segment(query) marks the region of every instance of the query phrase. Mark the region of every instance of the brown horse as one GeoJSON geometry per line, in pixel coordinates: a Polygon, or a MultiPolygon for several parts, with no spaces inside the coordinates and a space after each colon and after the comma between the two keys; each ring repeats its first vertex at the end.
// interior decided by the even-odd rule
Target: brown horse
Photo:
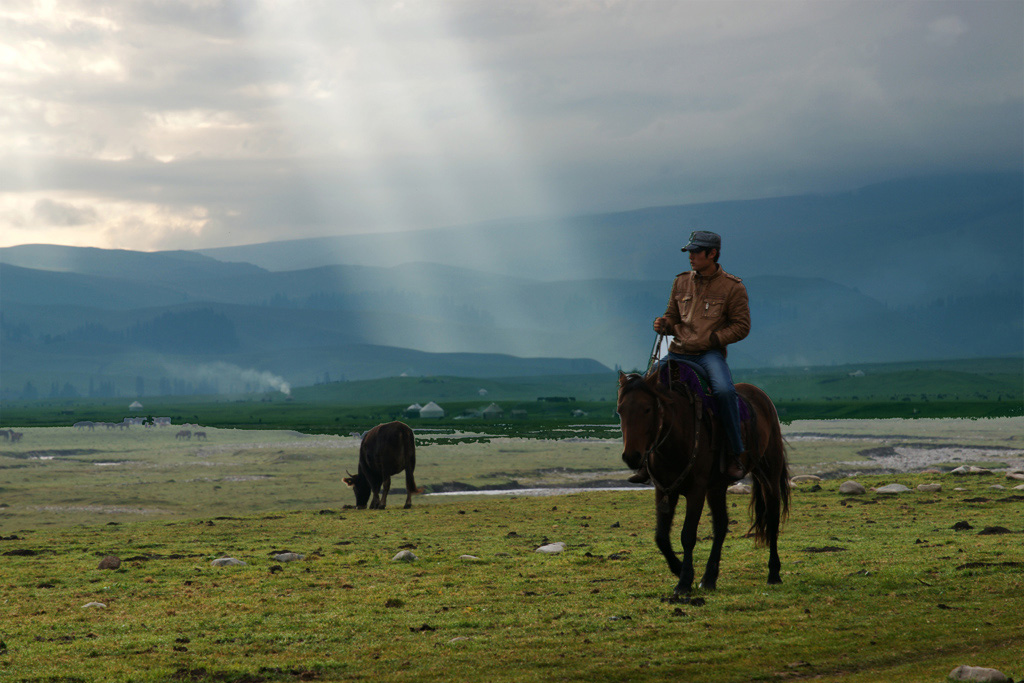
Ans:
{"type": "MultiPolygon", "coordinates": [[[[725,498],[729,481],[722,475],[718,453],[721,429],[717,429],[703,409],[701,396],[685,383],[666,390],[655,373],[645,376],[620,373],[617,409],[620,416],[624,447],[622,459],[633,470],[645,465],[655,486],[656,522],[655,541],[668,563],[670,571],[680,579],[674,593],[690,593],[694,579],[693,554],[699,522],[706,498],[712,516],[713,544],[700,586],[711,591],[716,588],[722,547],[729,526],[725,498]],[[673,550],[669,534],[680,494],[686,499],[686,510],[681,535],[683,557],[681,562],[673,550]]],[[[737,393],[749,406],[753,419],[743,422],[743,437],[746,450],[742,458],[745,470],[752,475],[751,532],[757,545],[770,548],[768,584],[781,583],[777,541],[780,524],[788,512],[790,491],[785,447],[777,414],[772,402],[764,392],[751,384],[736,384],[737,393]]]]}

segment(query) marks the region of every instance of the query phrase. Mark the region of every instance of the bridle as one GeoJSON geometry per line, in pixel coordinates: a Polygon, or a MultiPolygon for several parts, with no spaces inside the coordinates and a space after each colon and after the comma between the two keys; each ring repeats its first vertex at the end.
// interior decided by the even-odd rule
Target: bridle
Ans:
{"type": "Polygon", "coordinates": [[[696,454],[699,443],[702,420],[702,401],[690,391],[685,392],[689,401],[694,407],[694,440],[687,465],[669,487],[660,482],[652,469],[648,465],[651,454],[660,448],[668,439],[671,429],[665,430],[665,407],[664,402],[659,393],[647,385],[638,374],[632,381],[622,388],[632,390],[634,386],[638,386],[653,397],[658,408],[658,419],[657,430],[651,444],[642,454],[640,464],[640,469],[645,469],[656,487],[669,494],[677,493],[679,489],[692,470],[696,461],[696,454]]]}

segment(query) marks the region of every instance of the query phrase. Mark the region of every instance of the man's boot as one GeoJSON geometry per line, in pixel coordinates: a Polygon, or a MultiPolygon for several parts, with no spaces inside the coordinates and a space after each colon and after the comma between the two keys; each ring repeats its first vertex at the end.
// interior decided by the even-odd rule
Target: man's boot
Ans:
{"type": "Polygon", "coordinates": [[[743,479],[746,474],[739,455],[734,453],[727,447],[723,452],[723,473],[727,479],[733,482],[743,479]]]}
{"type": "Polygon", "coordinates": [[[641,467],[635,474],[629,477],[627,481],[631,483],[637,484],[641,484],[648,483],[650,480],[646,467],[641,467]]]}

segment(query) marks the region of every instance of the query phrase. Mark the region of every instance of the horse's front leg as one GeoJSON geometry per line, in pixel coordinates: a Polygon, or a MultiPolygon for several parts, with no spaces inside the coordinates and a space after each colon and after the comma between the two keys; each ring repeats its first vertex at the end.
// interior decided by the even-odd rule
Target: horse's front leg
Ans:
{"type": "Polygon", "coordinates": [[[659,488],[655,489],[656,516],[655,543],[665,558],[673,575],[678,577],[683,565],[676,555],[671,544],[670,533],[679,494],[668,494],[659,488]]]}
{"type": "Polygon", "coordinates": [[[713,537],[713,543],[701,583],[701,587],[708,590],[715,590],[719,573],[721,553],[725,537],[728,531],[728,516],[726,502],[726,491],[724,486],[716,486],[707,492],[707,500],[712,517],[713,537]]]}
{"type": "Polygon", "coordinates": [[[691,493],[686,495],[686,511],[681,533],[681,541],[683,549],[682,567],[679,576],[679,582],[675,590],[676,594],[690,593],[694,577],[693,560],[693,550],[695,546],[697,537],[697,531],[704,504],[704,497],[702,493],[691,493]]]}

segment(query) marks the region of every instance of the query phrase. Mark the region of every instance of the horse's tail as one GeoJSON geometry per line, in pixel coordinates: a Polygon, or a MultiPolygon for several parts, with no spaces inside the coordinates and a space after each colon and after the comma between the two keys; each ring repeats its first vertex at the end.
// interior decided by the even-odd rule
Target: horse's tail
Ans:
{"type": "Polygon", "coordinates": [[[766,447],[752,470],[752,496],[750,504],[752,523],[750,530],[753,534],[755,545],[763,547],[772,544],[777,538],[780,525],[788,516],[791,493],[786,444],[781,432],[781,427],[775,407],[765,395],[765,409],[761,417],[768,423],[768,435],[766,447]]]}

